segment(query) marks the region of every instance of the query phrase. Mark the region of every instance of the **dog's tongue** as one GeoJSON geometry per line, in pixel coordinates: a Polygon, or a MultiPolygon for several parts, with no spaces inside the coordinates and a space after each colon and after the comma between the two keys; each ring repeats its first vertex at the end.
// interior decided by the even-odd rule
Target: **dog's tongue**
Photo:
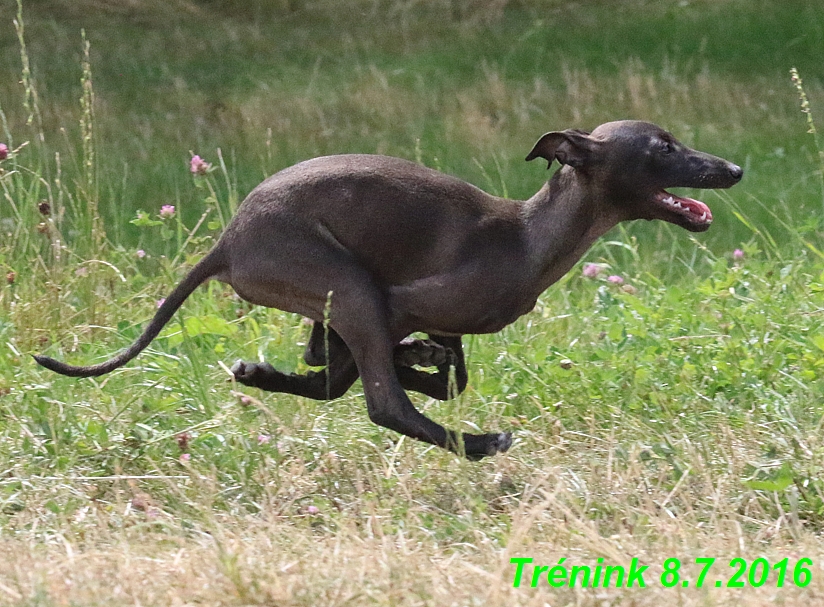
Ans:
{"type": "Polygon", "coordinates": [[[690,198],[677,196],[664,191],[659,195],[659,199],[662,204],[674,211],[689,217],[697,222],[706,223],[710,223],[713,218],[710,208],[703,202],[690,198]]]}

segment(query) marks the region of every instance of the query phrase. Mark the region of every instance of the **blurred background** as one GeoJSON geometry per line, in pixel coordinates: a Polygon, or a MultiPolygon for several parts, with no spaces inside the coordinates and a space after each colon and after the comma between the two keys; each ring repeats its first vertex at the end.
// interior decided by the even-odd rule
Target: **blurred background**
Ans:
{"type": "MultiPolygon", "coordinates": [[[[605,121],[627,118],[649,120],[664,126],[687,144],[725,157],[745,167],[745,181],[728,194],[703,193],[716,216],[716,225],[701,241],[726,250],[753,236],[753,227],[774,231],[776,239],[784,238],[781,220],[805,233],[819,231],[823,206],[819,154],[789,75],[791,66],[799,70],[814,112],[824,113],[824,4],[815,1],[717,0],[598,1],[526,0],[251,0],[42,0],[23,3],[28,83],[20,50],[17,1],[0,0],[0,107],[4,115],[0,139],[15,145],[31,140],[26,154],[37,154],[44,171],[77,173],[83,161],[82,87],[85,35],[90,47],[96,195],[109,239],[128,246],[149,246],[130,221],[138,208],[155,211],[165,204],[175,205],[191,225],[202,213],[202,193],[192,188],[188,163],[193,153],[226,170],[218,198],[242,197],[264,177],[295,162],[318,155],[353,152],[382,153],[414,159],[463,178],[495,194],[526,198],[549,176],[541,165],[522,160],[542,132],[572,127],[590,129],[605,121]],[[734,217],[730,202],[753,224],[749,227],[734,217]]],[[[668,226],[630,226],[630,234],[653,233],[638,240],[653,252],[669,246],[674,234],[668,226]]]]}

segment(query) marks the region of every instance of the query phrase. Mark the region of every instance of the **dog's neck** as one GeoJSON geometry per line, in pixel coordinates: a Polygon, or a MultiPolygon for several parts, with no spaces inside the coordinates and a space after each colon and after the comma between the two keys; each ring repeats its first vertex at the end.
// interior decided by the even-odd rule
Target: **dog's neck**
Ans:
{"type": "Polygon", "coordinates": [[[530,268],[536,281],[535,288],[538,293],[542,292],[568,272],[598,238],[625,218],[618,208],[600,201],[603,196],[589,184],[580,183],[587,178],[569,167],[562,167],[544,186],[541,190],[523,204],[522,219],[524,223],[530,268]]]}

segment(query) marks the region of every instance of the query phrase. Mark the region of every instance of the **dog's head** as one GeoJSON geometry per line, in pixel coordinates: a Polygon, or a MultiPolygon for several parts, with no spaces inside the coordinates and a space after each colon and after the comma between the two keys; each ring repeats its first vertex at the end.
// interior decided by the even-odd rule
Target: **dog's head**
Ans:
{"type": "Polygon", "coordinates": [[[547,133],[540,138],[526,159],[545,158],[550,166],[555,159],[569,167],[586,180],[593,195],[599,197],[600,202],[617,206],[626,219],[661,219],[695,232],[707,231],[712,221],[712,214],[706,203],[690,198],[677,196],[668,192],[667,188],[680,187],[708,189],[727,188],[739,182],[744,172],[740,167],[718,157],[688,148],[668,132],[653,124],[639,121],[618,121],[603,124],[590,133],[574,129],[547,133]]]}

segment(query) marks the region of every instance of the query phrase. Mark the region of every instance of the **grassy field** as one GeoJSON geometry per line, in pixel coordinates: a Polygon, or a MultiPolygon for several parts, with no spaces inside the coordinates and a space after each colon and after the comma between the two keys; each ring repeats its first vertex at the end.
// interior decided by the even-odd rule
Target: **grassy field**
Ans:
{"type": "Polygon", "coordinates": [[[0,604],[49,607],[60,605],[696,605],[813,605],[824,596],[824,416],[824,264],[822,160],[788,70],[797,66],[814,116],[824,116],[824,7],[814,2],[715,1],[605,2],[439,0],[331,2],[304,0],[269,2],[42,1],[24,5],[0,0],[0,141],[11,149],[0,174],[0,604]],[[264,175],[316,154],[360,151],[401,155],[460,176],[491,192],[526,198],[541,186],[548,173],[522,159],[544,130],[591,127],[616,117],[652,120],[672,130],[682,141],[742,164],[746,179],[732,190],[696,194],[712,206],[716,225],[697,237],[669,225],[627,225],[608,233],[583,259],[603,270],[590,279],[577,267],[542,297],[534,311],[498,334],[466,338],[471,385],[459,399],[445,403],[412,396],[426,414],[455,429],[514,430],[515,445],[504,455],[473,464],[371,425],[359,386],[332,403],[258,392],[231,383],[227,364],[264,358],[283,370],[306,371],[300,355],[310,329],[298,316],[250,306],[216,283],[195,293],[158,340],[133,364],[96,380],[72,380],[37,367],[28,355],[39,352],[80,364],[101,361],[134,340],[162,297],[209,247],[239,201],[264,175]],[[565,567],[649,565],[644,588],[551,587],[545,574],[532,588],[533,565],[555,566],[561,558],[565,567]],[[189,173],[190,155],[200,154],[215,170],[200,178],[189,173]],[[533,557],[518,588],[513,558],[533,557]],[[716,558],[702,588],[696,587],[702,560],[716,558]],[[680,579],[660,576],[674,561],[681,560],[680,579]],[[730,562],[738,557],[748,564],[740,579],[730,562]],[[787,559],[784,585],[777,586],[782,559],[787,559]],[[175,205],[172,217],[159,217],[162,205],[175,205]]]}

